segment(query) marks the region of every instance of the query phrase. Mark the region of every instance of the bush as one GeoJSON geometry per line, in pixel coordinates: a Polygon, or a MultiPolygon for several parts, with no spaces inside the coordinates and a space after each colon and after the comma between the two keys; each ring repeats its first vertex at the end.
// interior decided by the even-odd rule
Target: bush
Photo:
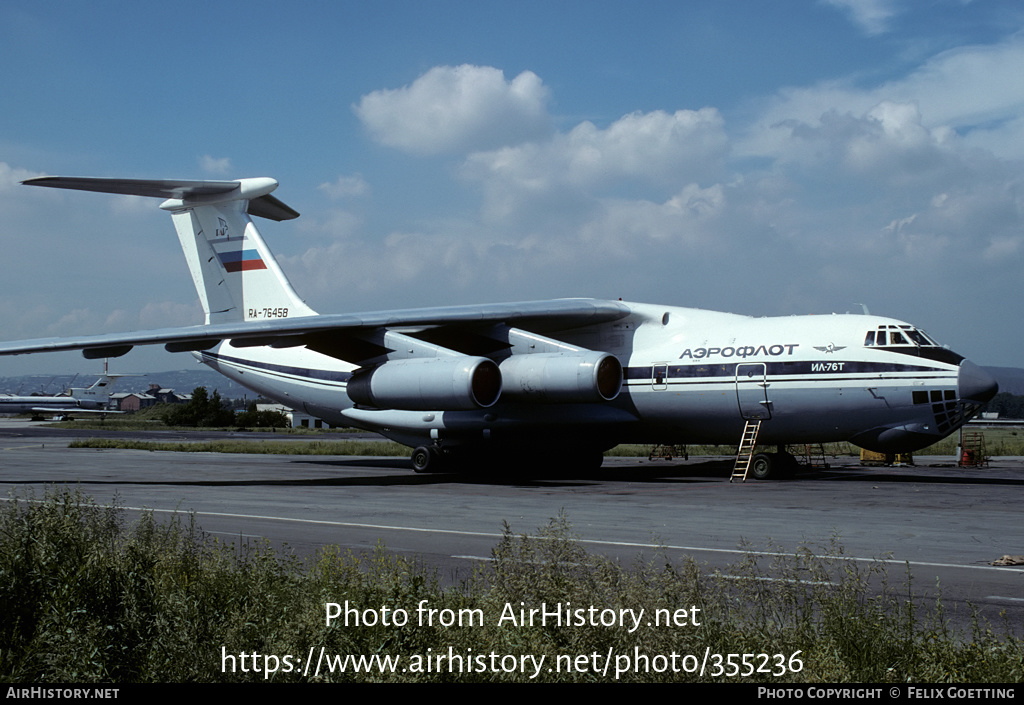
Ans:
{"type": "Polygon", "coordinates": [[[290,425],[288,417],[282,412],[270,410],[257,410],[256,403],[251,403],[248,407],[246,411],[239,413],[235,416],[234,424],[243,428],[286,428],[290,425]]]}
{"type": "Polygon", "coordinates": [[[362,557],[328,546],[307,562],[265,544],[225,545],[204,534],[187,514],[158,525],[149,512],[128,528],[119,509],[98,506],[71,490],[54,490],[41,499],[13,498],[0,508],[0,681],[21,682],[418,681],[598,681],[909,682],[1019,682],[1024,676],[1022,640],[978,624],[967,636],[949,630],[939,602],[930,611],[915,607],[912,591],[868,586],[884,576],[881,564],[864,568],[846,559],[837,543],[820,552],[778,553],[763,567],[763,551],[722,572],[707,572],[688,559],[679,566],[658,553],[628,568],[586,551],[563,515],[532,536],[516,536],[506,527],[487,568],[459,586],[444,588],[417,559],[394,555],[380,546],[362,557]],[[519,616],[544,604],[548,609],[645,610],[640,626],[519,623],[519,616]],[[782,674],[774,657],[767,664],[775,674],[753,671],[748,677],[729,676],[730,662],[715,663],[715,655],[764,653],[784,655],[782,674]],[[659,668],[655,657],[705,655],[711,654],[705,675],[659,668]],[[361,615],[349,625],[325,622],[326,604],[347,605],[361,615]],[[544,658],[544,669],[493,667],[495,654],[502,659],[544,658]],[[658,608],[677,617],[682,609],[685,624],[648,627],[658,608]],[[411,615],[405,625],[383,624],[379,616],[402,608],[411,615]],[[648,657],[616,675],[621,657],[648,657]],[[308,658],[322,665],[319,675],[302,673],[308,658]],[[370,666],[357,672],[345,658],[365,658],[370,666]],[[610,654],[616,661],[606,674],[599,660],[610,654]],[[427,620],[416,616],[420,604],[434,610],[427,620]]]}
{"type": "Polygon", "coordinates": [[[193,391],[191,400],[184,404],[171,407],[164,417],[164,421],[167,425],[176,426],[199,427],[221,427],[232,426],[235,421],[234,412],[224,407],[218,392],[216,390],[209,396],[205,387],[197,387],[193,391]]]}

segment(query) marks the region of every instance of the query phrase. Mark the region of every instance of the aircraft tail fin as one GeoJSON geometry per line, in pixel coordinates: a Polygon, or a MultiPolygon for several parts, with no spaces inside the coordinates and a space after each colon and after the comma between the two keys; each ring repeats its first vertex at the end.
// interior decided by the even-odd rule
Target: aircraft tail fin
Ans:
{"type": "Polygon", "coordinates": [[[29,185],[166,198],[160,207],[170,212],[203,308],[207,324],[317,315],[298,297],[249,216],[254,215],[274,220],[298,218],[298,213],[269,194],[279,185],[275,179],[253,178],[230,181],[145,180],[66,177],[39,177],[22,182],[29,185]]]}
{"type": "Polygon", "coordinates": [[[104,406],[108,403],[116,380],[121,377],[134,376],[139,375],[125,374],[110,374],[105,371],[92,385],[82,388],[69,387],[67,391],[68,396],[80,402],[91,402],[92,404],[104,406]]]}

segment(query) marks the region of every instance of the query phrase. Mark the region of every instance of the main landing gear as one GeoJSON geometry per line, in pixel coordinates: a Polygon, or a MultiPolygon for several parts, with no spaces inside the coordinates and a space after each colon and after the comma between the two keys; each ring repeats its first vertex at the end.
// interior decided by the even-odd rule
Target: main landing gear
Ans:
{"type": "Polygon", "coordinates": [[[414,449],[411,455],[411,459],[414,471],[417,473],[427,473],[440,472],[445,464],[441,450],[435,446],[421,446],[414,449]]]}
{"type": "Polygon", "coordinates": [[[792,477],[798,468],[797,460],[793,455],[782,450],[775,453],[758,453],[751,459],[750,470],[750,475],[754,478],[759,480],[780,479],[792,477]]]}

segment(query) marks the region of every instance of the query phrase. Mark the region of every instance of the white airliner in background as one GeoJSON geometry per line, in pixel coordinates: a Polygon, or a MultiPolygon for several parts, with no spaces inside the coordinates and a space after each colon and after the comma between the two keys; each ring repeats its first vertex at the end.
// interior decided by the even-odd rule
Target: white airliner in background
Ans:
{"type": "Polygon", "coordinates": [[[6,414],[37,413],[50,413],[62,416],[74,414],[119,414],[121,411],[112,411],[108,409],[113,384],[119,375],[110,375],[104,372],[95,383],[86,388],[69,388],[66,394],[52,396],[32,395],[24,396],[5,394],[0,394],[0,413],[6,414]]]}
{"type": "MultiPolygon", "coordinates": [[[[78,349],[89,359],[124,355],[135,345],[162,344],[171,352],[191,352],[206,364],[252,390],[332,423],[373,430],[411,447],[414,469],[434,471],[455,460],[515,459],[527,467],[551,456],[592,467],[600,465],[602,452],[620,443],[738,444],[746,420],[761,420],[759,445],[845,441],[876,451],[909,452],[938,441],[965,423],[998,391],[995,381],[980,368],[903,321],[868,315],[802,316],[759,318],[689,308],[578,298],[319,316],[296,295],[249,216],[286,220],[299,214],[271,195],[278,182],[267,177],[229,181],[183,181],[40,177],[25,184],[164,198],[161,208],[170,212],[205,313],[205,325],[133,333],[1,343],[0,355],[78,349]]],[[[769,477],[790,465],[791,457],[782,451],[758,456],[754,477],[769,477]]]]}

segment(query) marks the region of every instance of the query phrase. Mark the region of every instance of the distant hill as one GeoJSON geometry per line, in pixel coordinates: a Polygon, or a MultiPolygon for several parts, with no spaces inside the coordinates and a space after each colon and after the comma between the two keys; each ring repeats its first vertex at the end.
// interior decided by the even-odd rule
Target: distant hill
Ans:
{"type": "Polygon", "coordinates": [[[1020,368],[1004,367],[983,367],[983,369],[993,376],[999,384],[999,391],[1002,393],[1007,393],[1019,396],[1024,396],[1024,369],[1020,368]]]}
{"type": "MultiPolygon", "coordinates": [[[[118,379],[114,392],[147,392],[151,383],[184,394],[190,394],[196,387],[203,386],[210,392],[217,390],[222,398],[229,399],[256,398],[256,394],[214,371],[197,365],[194,369],[149,373],[118,379]]],[[[20,394],[25,395],[36,393],[57,394],[71,386],[80,387],[91,385],[99,375],[92,373],[49,375],[32,375],[17,377],[0,377],[0,393],[20,394]]],[[[116,373],[117,369],[110,369],[111,373],[116,373]]]]}

